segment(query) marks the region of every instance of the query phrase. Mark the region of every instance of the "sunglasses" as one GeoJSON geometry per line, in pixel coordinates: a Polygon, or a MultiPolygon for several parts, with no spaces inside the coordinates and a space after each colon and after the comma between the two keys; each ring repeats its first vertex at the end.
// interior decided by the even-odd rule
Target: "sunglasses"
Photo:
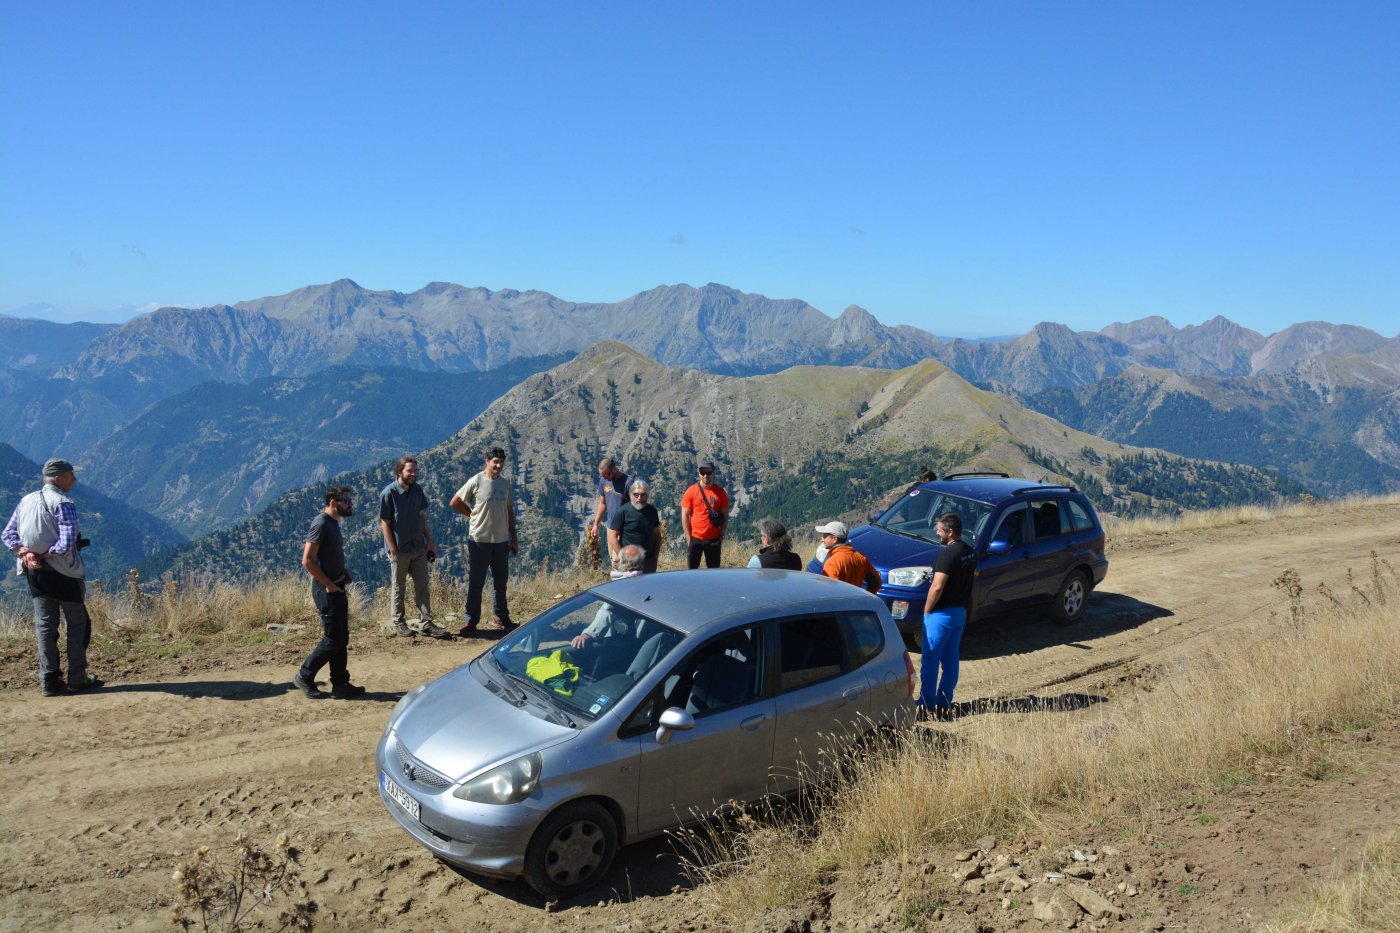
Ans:
{"type": "Polygon", "coordinates": [[[699,470],[699,475],[706,476],[712,475],[714,471],[710,470],[706,470],[702,469],[703,470],[699,470]]]}

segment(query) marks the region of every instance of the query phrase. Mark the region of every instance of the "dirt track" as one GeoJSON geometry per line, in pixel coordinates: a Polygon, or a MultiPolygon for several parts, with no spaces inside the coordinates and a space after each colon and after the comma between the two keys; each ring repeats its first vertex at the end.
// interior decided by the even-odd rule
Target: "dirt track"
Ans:
{"type": "MultiPolygon", "coordinates": [[[[454,667],[485,647],[486,642],[406,642],[357,634],[350,669],[372,692],[363,702],[307,701],[289,686],[297,646],[265,662],[159,682],[114,682],[96,695],[44,700],[32,685],[2,692],[6,792],[0,802],[0,929],[168,929],[172,869],[200,845],[223,845],[239,831],[262,843],[285,831],[306,848],[303,873],[326,928],[459,929],[618,928],[628,910],[638,927],[684,927],[693,908],[670,891],[688,884],[664,842],[627,849],[612,877],[583,904],[563,904],[552,914],[524,884],[482,882],[451,871],[428,856],[381,811],[372,754],[390,708],[405,689],[454,667]],[[608,910],[593,905],[614,898],[639,902],[608,910]]],[[[1348,568],[1361,577],[1369,572],[1371,550],[1395,563],[1400,555],[1400,505],[1312,515],[1200,532],[1110,542],[1111,572],[1080,625],[1062,630],[1035,618],[1006,618],[982,625],[966,636],[960,700],[1059,695],[1122,663],[1165,664],[1273,623],[1284,604],[1273,583],[1284,570],[1297,569],[1306,586],[1344,587],[1348,568]]]]}

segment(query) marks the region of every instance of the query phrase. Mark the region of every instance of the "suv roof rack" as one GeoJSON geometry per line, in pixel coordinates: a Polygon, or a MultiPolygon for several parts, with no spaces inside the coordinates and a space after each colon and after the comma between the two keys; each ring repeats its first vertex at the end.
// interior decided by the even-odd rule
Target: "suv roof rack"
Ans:
{"type": "Polygon", "coordinates": [[[943,476],[942,480],[948,480],[972,477],[986,476],[1006,478],[1010,478],[1008,473],[996,471],[971,471],[951,473],[943,476]]]}
{"type": "Polygon", "coordinates": [[[1063,484],[1037,484],[1037,485],[1018,488],[1010,494],[1014,496],[1029,492],[1061,489],[1073,492],[1078,492],[1077,488],[1071,485],[1063,484]]]}

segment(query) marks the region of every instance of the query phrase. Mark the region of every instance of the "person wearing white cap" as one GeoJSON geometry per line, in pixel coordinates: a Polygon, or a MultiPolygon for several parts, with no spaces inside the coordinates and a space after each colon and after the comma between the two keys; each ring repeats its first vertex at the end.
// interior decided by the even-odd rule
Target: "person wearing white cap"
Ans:
{"type": "Polygon", "coordinates": [[[828,576],[867,589],[872,593],[878,593],[881,586],[881,577],[867,557],[856,551],[847,541],[847,528],[842,522],[833,521],[815,526],[815,530],[821,537],[823,546],[828,550],[822,573],[828,576]]]}
{"type": "Polygon", "coordinates": [[[7,548],[18,556],[16,572],[25,576],[32,597],[43,696],[54,697],[102,685],[87,672],[87,648],[91,633],[90,620],[85,607],[85,568],[81,550],[88,542],[80,536],[75,505],[69,494],[76,484],[75,467],[65,459],[54,458],[44,463],[42,488],[22,498],[0,536],[7,548]],[[66,684],[58,656],[58,634],[60,614],[66,623],[68,674],[66,684]]]}

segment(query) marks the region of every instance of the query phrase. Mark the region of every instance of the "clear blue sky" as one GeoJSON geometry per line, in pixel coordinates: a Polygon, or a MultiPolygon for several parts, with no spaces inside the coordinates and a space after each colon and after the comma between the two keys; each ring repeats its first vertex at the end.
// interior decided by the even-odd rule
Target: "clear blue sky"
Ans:
{"type": "Polygon", "coordinates": [[[857,303],[887,324],[908,323],[945,335],[1018,334],[1045,319],[1088,330],[1157,313],[1181,327],[1219,314],[1268,334],[1305,319],[1361,324],[1391,336],[1400,331],[1400,2],[1108,3],[1093,2],[725,3],[42,3],[0,0],[0,313],[47,302],[54,318],[111,316],[116,309],[230,303],[348,276],[368,288],[412,291],[435,279],[491,288],[541,289],[574,301],[614,301],[659,284],[718,282],[769,296],[803,298],[832,316],[857,303]]]}

